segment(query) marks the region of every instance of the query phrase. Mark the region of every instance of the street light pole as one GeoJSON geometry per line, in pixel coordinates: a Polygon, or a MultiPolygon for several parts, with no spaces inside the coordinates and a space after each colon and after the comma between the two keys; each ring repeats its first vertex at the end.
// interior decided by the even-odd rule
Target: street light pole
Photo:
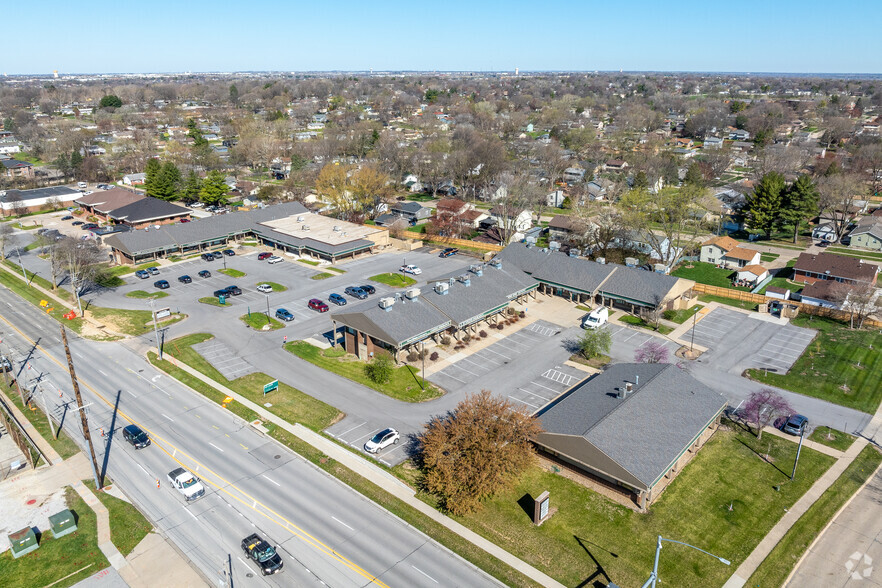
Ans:
{"type": "Polygon", "coordinates": [[[153,324],[156,343],[157,348],[158,352],[158,359],[162,361],[162,349],[158,332],[158,328],[156,319],[155,306],[155,299],[150,299],[150,304],[152,312],[153,320],[153,324]]]}
{"type": "Polygon", "coordinates": [[[265,294],[267,306],[266,316],[267,314],[267,324],[270,324],[270,316],[269,318],[270,311],[269,298],[268,294],[265,294]]]}
{"type": "Polygon", "coordinates": [[[24,278],[27,284],[29,284],[29,280],[28,279],[22,262],[20,253],[21,249],[21,247],[16,247],[16,250],[19,262],[22,272],[24,278]]]}
{"type": "Polygon", "coordinates": [[[666,539],[659,535],[657,541],[657,545],[654,562],[653,569],[649,578],[641,588],[656,588],[658,577],[658,568],[660,553],[662,546],[662,541],[665,541],[686,546],[706,554],[718,560],[728,566],[731,562],[723,558],[710,553],[692,545],[682,542],[670,539],[666,539]]]}

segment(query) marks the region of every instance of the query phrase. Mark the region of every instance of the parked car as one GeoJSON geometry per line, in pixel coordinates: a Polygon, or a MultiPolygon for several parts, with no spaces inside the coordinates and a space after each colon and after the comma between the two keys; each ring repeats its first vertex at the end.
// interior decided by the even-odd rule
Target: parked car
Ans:
{"type": "Polygon", "coordinates": [[[277,256],[273,255],[269,257],[267,261],[269,264],[273,264],[278,263],[283,261],[282,257],[277,256]]]}
{"type": "Polygon", "coordinates": [[[192,282],[192,278],[188,275],[183,275],[178,278],[179,282],[183,283],[188,284],[192,282]]]}
{"type": "Polygon", "coordinates": [[[263,293],[269,293],[273,292],[273,289],[271,285],[267,284],[259,284],[257,287],[257,291],[263,293]]]}
{"type": "Polygon", "coordinates": [[[353,287],[348,287],[344,290],[345,294],[356,298],[362,300],[367,298],[367,294],[362,288],[351,286],[353,287]]]}
{"type": "Polygon", "coordinates": [[[74,217],[71,215],[66,215],[61,218],[62,221],[73,220],[74,217]]]}
{"type": "Polygon", "coordinates": [[[366,285],[358,286],[358,289],[359,288],[367,294],[372,295],[376,293],[376,288],[371,285],[366,285]]]}
{"type": "Polygon", "coordinates": [[[77,220],[72,223],[73,226],[78,226],[86,224],[84,222],[84,221],[77,220]]]}
{"type": "Polygon", "coordinates": [[[189,223],[192,221],[189,219],[185,218],[180,220],[180,223],[189,223]]]}
{"type": "Polygon", "coordinates": [[[341,295],[336,293],[329,294],[329,301],[339,306],[343,306],[347,304],[346,298],[341,295]]]}
{"type": "Polygon", "coordinates": [[[228,286],[226,289],[230,294],[234,296],[238,296],[242,294],[242,290],[237,286],[233,285],[232,286],[228,286]]]}
{"type": "Polygon", "coordinates": [[[195,202],[190,204],[189,203],[190,208],[201,208],[205,205],[203,203],[199,202],[195,202]]]}
{"type": "Polygon", "coordinates": [[[808,418],[800,414],[796,414],[789,417],[789,418],[783,427],[783,431],[793,435],[800,436],[804,433],[808,423],[808,418]]]}
{"type": "Polygon", "coordinates": [[[171,485],[183,495],[187,502],[197,499],[205,494],[205,489],[198,477],[183,468],[178,468],[167,473],[167,478],[171,485]]]}
{"type": "Polygon", "coordinates": [[[223,256],[222,252],[218,251],[211,252],[211,253],[214,259],[221,259],[223,256]]]}
{"type": "Polygon", "coordinates": [[[167,280],[160,280],[155,282],[154,281],[154,286],[159,289],[167,289],[171,286],[167,280]]]}
{"type": "Polygon", "coordinates": [[[145,270],[142,269],[135,272],[135,276],[141,279],[146,279],[150,277],[150,273],[145,270]]]}
{"type": "Polygon", "coordinates": [[[825,241],[821,241],[816,245],[819,247],[827,247],[832,243],[829,241],[823,240],[825,241]]]}
{"type": "Polygon", "coordinates": [[[258,255],[257,259],[261,261],[265,260],[273,256],[273,254],[269,252],[262,252],[258,255]]]}
{"type": "Polygon", "coordinates": [[[606,307],[599,307],[590,312],[588,315],[583,318],[581,327],[585,329],[596,329],[608,323],[609,312],[606,307]]]}
{"type": "Polygon", "coordinates": [[[236,254],[234,250],[230,249],[226,249],[222,251],[222,254],[228,256],[235,256],[236,254]]]}
{"type": "Polygon", "coordinates": [[[422,273],[421,269],[415,265],[411,264],[407,264],[402,266],[399,271],[404,272],[402,273],[409,274],[418,275],[422,273]]]}
{"type": "Polygon", "coordinates": [[[98,224],[92,223],[86,223],[81,226],[82,231],[83,230],[93,230],[99,228],[98,224]]]}
{"type": "Polygon", "coordinates": [[[369,440],[365,443],[364,448],[368,453],[376,453],[389,446],[398,443],[400,439],[400,435],[399,432],[392,428],[387,428],[377,433],[369,440]]]}
{"type": "Polygon", "coordinates": [[[458,254],[458,248],[449,247],[442,250],[438,257],[445,258],[458,254]]]}
{"type": "Polygon", "coordinates": [[[309,300],[308,305],[309,308],[317,311],[321,313],[327,312],[329,309],[328,305],[320,299],[313,298],[309,300]]]}
{"type": "Polygon", "coordinates": [[[128,442],[136,449],[141,449],[151,445],[151,442],[148,435],[136,425],[132,424],[127,426],[123,429],[123,437],[128,442]]]}
{"type": "Polygon", "coordinates": [[[213,254],[206,252],[201,255],[201,258],[206,261],[212,261],[215,259],[214,258],[213,254]]]}
{"type": "Polygon", "coordinates": [[[198,272],[198,276],[202,278],[207,278],[211,277],[211,275],[210,271],[206,270],[202,270],[198,272]]]}
{"type": "Polygon", "coordinates": [[[284,308],[280,308],[275,312],[275,317],[286,322],[293,321],[295,317],[291,312],[284,308]]]}
{"type": "Polygon", "coordinates": [[[227,289],[226,288],[222,288],[213,292],[213,296],[215,297],[228,296],[230,295],[227,289]]]}
{"type": "Polygon", "coordinates": [[[152,275],[159,275],[159,273],[160,273],[158,268],[154,266],[152,266],[145,269],[152,275]]]}
{"type": "Polygon", "coordinates": [[[275,548],[255,533],[247,537],[242,540],[242,548],[247,557],[257,563],[263,575],[271,575],[280,571],[283,567],[283,563],[275,548]]]}

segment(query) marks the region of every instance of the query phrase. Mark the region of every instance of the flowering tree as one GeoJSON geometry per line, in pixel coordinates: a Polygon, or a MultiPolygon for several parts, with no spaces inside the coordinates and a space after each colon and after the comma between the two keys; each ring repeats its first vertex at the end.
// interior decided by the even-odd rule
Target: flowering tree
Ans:
{"type": "Polygon", "coordinates": [[[635,362],[640,363],[667,363],[669,358],[669,351],[663,342],[653,338],[636,349],[634,357],[635,362]]]}
{"type": "Polygon", "coordinates": [[[795,411],[782,396],[773,390],[765,388],[755,392],[751,393],[742,409],[744,416],[747,421],[756,425],[757,429],[757,441],[761,440],[763,428],[772,424],[777,418],[788,416],[795,411]]]}

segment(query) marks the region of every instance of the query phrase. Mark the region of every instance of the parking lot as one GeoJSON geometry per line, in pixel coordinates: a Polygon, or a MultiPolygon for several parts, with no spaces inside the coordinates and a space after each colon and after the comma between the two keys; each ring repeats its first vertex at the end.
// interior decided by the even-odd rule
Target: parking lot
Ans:
{"type": "MultiPolygon", "coordinates": [[[[388,422],[381,423],[377,420],[369,420],[359,416],[348,416],[339,422],[325,429],[326,433],[344,443],[364,453],[364,444],[378,432],[390,426],[388,422]]],[[[389,446],[373,455],[378,461],[390,467],[405,461],[408,457],[407,451],[412,431],[408,431],[399,426],[395,427],[401,434],[400,443],[389,446]]]]}
{"type": "Polygon", "coordinates": [[[233,380],[258,370],[247,362],[236,355],[231,353],[228,347],[215,339],[194,345],[191,347],[196,351],[214,367],[228,380],[233,380]]]}

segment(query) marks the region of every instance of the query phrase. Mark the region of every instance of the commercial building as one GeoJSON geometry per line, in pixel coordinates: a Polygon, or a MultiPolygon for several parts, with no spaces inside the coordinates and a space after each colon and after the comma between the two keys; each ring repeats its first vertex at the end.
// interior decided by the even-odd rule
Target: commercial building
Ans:
{"type": "Polygon", "coordinates": [[[59,208],[71,205],[78,198],[83,194],[75,189],[65,186],[56,186],[26,190],[12,190],[0,191],[0,206],[3,216],[10,216],[59,208]]]}

